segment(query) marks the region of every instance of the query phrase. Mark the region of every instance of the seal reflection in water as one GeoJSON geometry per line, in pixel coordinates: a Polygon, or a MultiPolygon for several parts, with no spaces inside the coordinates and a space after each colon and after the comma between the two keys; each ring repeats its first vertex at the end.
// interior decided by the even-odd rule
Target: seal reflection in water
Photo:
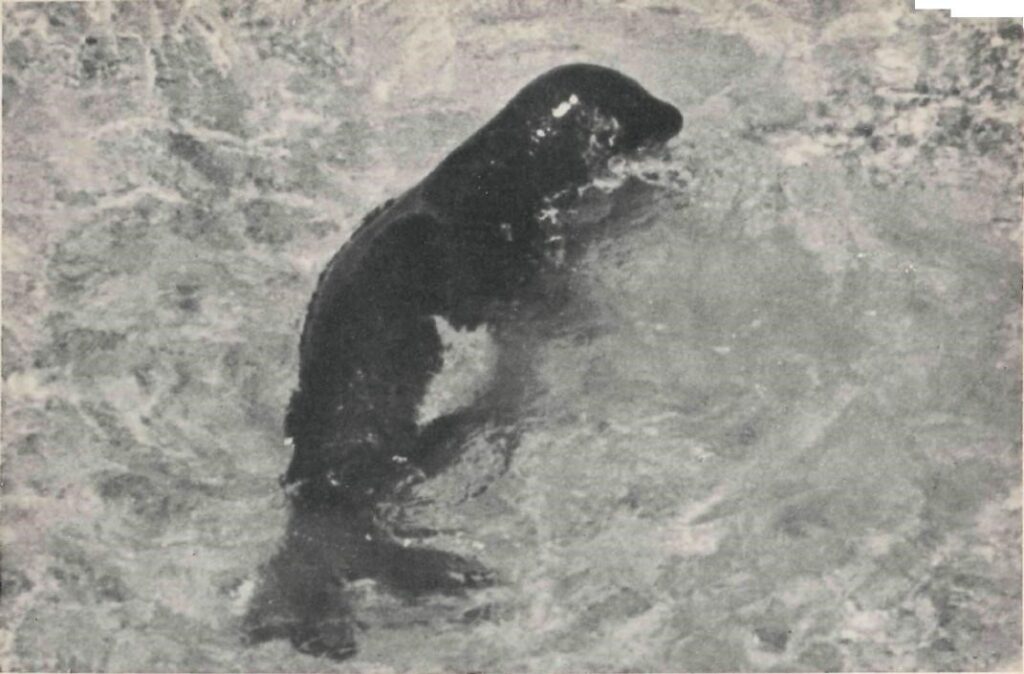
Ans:
{"type": "Polygon", "coordinates": [[[377,507],[411,483],[437,473],[458,457],[458,439],[469,428],[506,409],[516,386],[493,384],[503,378],[501,331],[496,329],[496,364],[489,389],[471,391],[473,403],[458,410],[424,413],[424,398],[445,365],[445,343],[455,335],[484,334],[525,304],[544,298],[535,282],[553,262],[543,212],[572,205],[581,188],[607,167],[608,159],[661,144],[679,132],[683,121],[678,109],[655,98],[632,79],[605,67],[579,64],[556,68],[525,86],[497,116],[453,152],[417,186],[371,213],[325,268],[309,307],[301,340],[299,382],[287,412],[286,431],[295,451],[283,480],[292,508],[285,541],[266,567],[246,620],[247,635],[255,642],[284,637],[301,651],[341,659],[355,654],[354,619],[344,591],[352,581],[370,577],[395,594],[411,599],[430,592],[455,593],[491,582],[491,574],[475,561],[428,548],[403,546],[378,520],[377,507]]]}

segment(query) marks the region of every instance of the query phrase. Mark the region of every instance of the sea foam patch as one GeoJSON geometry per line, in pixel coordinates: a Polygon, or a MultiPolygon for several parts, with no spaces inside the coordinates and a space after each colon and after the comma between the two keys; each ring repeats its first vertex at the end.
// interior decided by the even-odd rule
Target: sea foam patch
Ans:
{"type": "Polygon", "coordinates": [[[472,405],[491,383],[497,367],[498,347],[485,324],[473,330],[458,330],[440,316],[432,316],[443,346],[443,363],[441,371],[429,381],[426,393],[417,410],[417,424],[423,426],[435,419],[472,405]]]}

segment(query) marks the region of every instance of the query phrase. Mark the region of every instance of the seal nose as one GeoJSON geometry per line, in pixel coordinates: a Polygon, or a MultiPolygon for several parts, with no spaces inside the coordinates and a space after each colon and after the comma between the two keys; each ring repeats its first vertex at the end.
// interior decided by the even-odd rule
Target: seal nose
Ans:
{"type": "Polygon", "coordinates": [[[679,110],[671,104],[656,100],[647,109],[645,123],[645,128],[647,136],[647,144],[659,144],[664,143],[679,133],[683,126],[683,117],[679,110]]]}
{"type": "Polygon", "coordinates": [[[670,104],[665,104],[665,109],[663,126],[664,130],[662,136],[664,140],[668,140],[678,134],[681,130],[683,126],[683,117],[680,111],[670,104]]]}

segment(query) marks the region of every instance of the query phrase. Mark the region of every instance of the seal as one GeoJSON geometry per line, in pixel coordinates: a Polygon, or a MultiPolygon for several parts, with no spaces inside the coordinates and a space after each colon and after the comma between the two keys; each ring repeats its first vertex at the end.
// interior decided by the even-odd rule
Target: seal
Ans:
{"type": "Polygon", "coordinates": [[[282,481],[290,497],[292,514],[283,546],[265,569],[261,592],[251,605],[245,626],[252,641],[286,636],[301,651],[342,660],[356,651],[351,610],[344,594],[351,580],[369,577],[402,596],[414,597],[430,591],[455,593],[492,582],[491,574],[477,562],[433,549],[401,546],[373,514],[377,505],[404,486],[444,469],[458,454],[457,430],[480,422],[481,412],[503,406],[478,402],[489,395],[511,395],[485,383],[502,369],[500,339],[493,345],[491,328],[545,292],[535,282],[552,260],[552,244],[572,232],[552,232],[546,213],[571,205],[585,185],[606,168],[610,159],[664,143],[680,131],[683,117],[675,107],[652,96],[637,82],[607,67],[574,63],[551,70],[528,84],[488,123],[443,160],[420,184],[371,212],[323,270],[308,310],[301,338],[298,385],[289,404],[285,428],[295,450],[282,481]],[[452,352],[464,348],[489,355],[469,360],[493,364],[482,385],[464,385],[468,406],[425,404],[452,352]]]}

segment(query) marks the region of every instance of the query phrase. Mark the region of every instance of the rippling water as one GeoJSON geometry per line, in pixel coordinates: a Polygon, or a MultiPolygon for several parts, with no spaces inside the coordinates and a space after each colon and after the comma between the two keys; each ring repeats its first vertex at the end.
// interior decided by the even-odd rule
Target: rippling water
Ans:
{"type": "Polygon", "coordinates": [[[197,2],[4,7],[4,669],[665,671],[1009,668],[1020,659],[1020,33],[1008,22],[956,20],[874,3],[562,4],[485,2],[444,5],[197,2]],[[478,558],[500,576],[497,588],[405,606],[365,581],[354,589],[361,653],[341,666],[297,654],[284,642],[243,648],[238,629],[257,574],[283,533],[286,510],[276,479],[288,461],[280,420],[296,375],[299,326],[318,271],[368,209],[412,185],[534,75],[556,64],[579,59],[616,66],[683,110],[687,125],[665,155],[623,168],[591,201],[594,238],[574,260],[570,309],[524,327],[534,372],[511,468],[500,476],[479,437],[458,467],[419,488],[402,519],[442,531],[426,544],[478,558]]]}

